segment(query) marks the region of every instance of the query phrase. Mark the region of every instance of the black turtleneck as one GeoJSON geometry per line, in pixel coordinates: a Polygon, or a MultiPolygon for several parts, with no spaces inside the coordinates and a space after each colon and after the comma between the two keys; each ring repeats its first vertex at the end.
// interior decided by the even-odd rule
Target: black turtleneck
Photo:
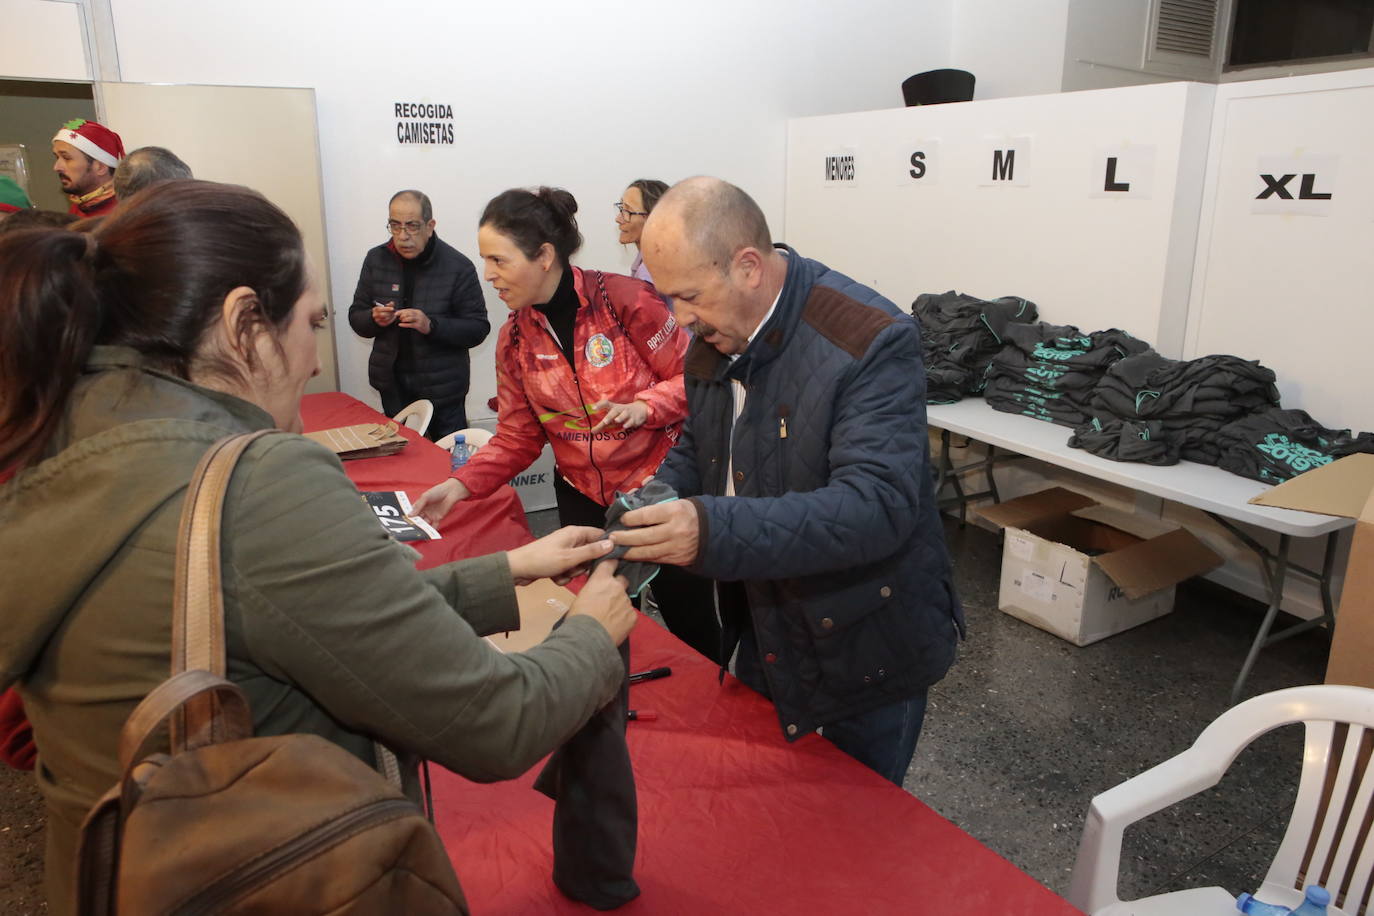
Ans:
{"type": "Polygon", "coordinates": [[[576,312],[580,305],[574,286],[572,269],[565,266],[557,289],[548,302],[532,306],[546,317],[556,336],[561,349],[570,364],[575,366],[573,355],[576,312]]]}

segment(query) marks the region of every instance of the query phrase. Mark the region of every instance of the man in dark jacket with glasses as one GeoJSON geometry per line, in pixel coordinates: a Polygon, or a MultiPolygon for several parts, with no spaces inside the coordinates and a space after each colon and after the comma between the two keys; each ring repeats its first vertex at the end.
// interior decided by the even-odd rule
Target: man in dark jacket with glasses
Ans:
{"type": "Polygon", "coordinates": [[[369,383],[380,392],[384,412],[392,416],[415,399],[429,399],[435,407],[427,435],[434,440],[468,426],[465,403],[470,377],[469,349],[480,345],[491,329],[478,278],[472,261],[436,236],[431,200],[419,190],[402,190],[391,197],[387,227],[392,241],[371,249],[365,257],[348,318],[355,332],[374,341],[369,363],[369,383]]]}

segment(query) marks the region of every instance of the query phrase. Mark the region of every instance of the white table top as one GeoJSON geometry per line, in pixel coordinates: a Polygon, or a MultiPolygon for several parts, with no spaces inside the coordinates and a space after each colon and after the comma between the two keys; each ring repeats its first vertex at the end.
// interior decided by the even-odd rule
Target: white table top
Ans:
{"type": "Polygon", "coordinates": [[[954,404],[928,406],[928,426],[943,429],[1064,468],[1222,516],[1231,520],[1259,526],[1279,533],[1302,537],[1318,536],[1353,525],[1354,519],[1248,504],[1248,500],[1271,487],[1208,465],[1183,460],[1175,466],[1158,466],[1109,460],[1066,445],[1072,431],[1066,427],[1024,416],[994,410],[982,398],[969,398],[954,404]]]}

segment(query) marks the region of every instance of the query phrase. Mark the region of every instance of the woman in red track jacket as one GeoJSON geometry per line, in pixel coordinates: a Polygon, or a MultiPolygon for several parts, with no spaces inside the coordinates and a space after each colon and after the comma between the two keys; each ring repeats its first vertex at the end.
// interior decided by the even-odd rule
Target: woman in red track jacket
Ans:
{"type": "MultiPolygon", "coordinates": [[[[634,278],[571,267],[569,259],[583,241],[575,222],[576,202],[567,191],[541,187],[537,193],[515,188],[488,203],[479,225],[479,247],[486,277],[512,312],[499,331],[496,358],[499,408],[497,434],[452,476],[424,494],[416,503],[416,512],[437,523],[463,498],[485,496],[530,466],[549,442],[556,458],[555,490],[561,524],[604,527],[606,508],[617,494],[638,488],[653,475],[676,439],[687,409],[682,370],[688,339],[651,285],[634,278]]],[[[712,660],[720,655],[720,628],[714,612],[711,582],[672,567],[664,567],[655,581],[657,603],[671,632],[712,660]]]]}
{"type": "Polygon", "coordinates": [[[652,286],[633,278],[572,267],[568,260],[582,243],[574,217],[576,203],[566,190],[541,188],[537,194],[519,189],[505,192],[488,203],[479,227],[479,245],[486,277],[512,312],[499,331],[496,358],[499,409],[497,432],[454,476],[428,491],[415,505],[418,512],[431,520],[443,518],[461,498],[486,496],[533,464],[547,442],[552,444],[557,470],[555,485],[561,523],[604,526],[605,508],[619,491],[632,491],[651,477],[676,439],[687,409],[681,368],[688,339],[652,286]]]}

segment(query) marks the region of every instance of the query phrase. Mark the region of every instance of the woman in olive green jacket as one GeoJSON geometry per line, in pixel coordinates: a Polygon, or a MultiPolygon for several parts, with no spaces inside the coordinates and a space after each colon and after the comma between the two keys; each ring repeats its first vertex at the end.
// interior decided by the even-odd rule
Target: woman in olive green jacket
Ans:
{"type": "MultiPolygon", "coordinates": [[[[17,232],[0,240],[0,468],[17,473],[0,488],[0,690],[17,682],[33,725],[39,756],[37,776],[48,805],[47,885],[53,913],[69,912],[73,850],[83,814],[117,780],[116,737],[133,706],[168,675],[175,540],[182,499],[193,468],[208,446],[225,435],[266,428],[299,432],[299,403],[306,381],[318,371],[313,335],[326,310],[312,282],[298,231],[281,211],[250,190],[204,182],[175,182],[149,189],[93,229],[17,232]]],[[[595,529],[570,528],[517,550],[416,572],[413,551],[386,537],[331,452],[300,436],[281,434],[254,442],[235,472],[225,506],[223,555],[229,677],[248,693],[258,735],[310,732],[329,738],[372,765],[374,738],[412,759],[420,755],[476,780],[516,777],[569,737],[616,693],[625,672],[616,648],[633,626],[634,614],[610,563],[600,565],[557,632],[524,654],[501,655],[479,637],[519,626],[512,583],[574,571],[611,548],[595,529]]]]}

